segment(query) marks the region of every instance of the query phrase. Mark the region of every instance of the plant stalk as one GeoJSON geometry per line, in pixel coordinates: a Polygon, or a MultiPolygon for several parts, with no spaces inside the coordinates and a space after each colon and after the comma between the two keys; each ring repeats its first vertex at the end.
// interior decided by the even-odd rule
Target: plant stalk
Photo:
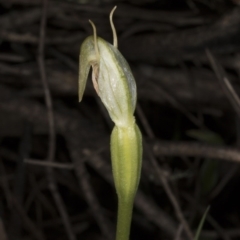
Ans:
{"type": "Polygon", "coordinates": [[[119,198],[118,207],[118,212],[117,225],[116,240],[129,240],[130,231],[132,216],[133,205],[133,201],[127,201],[119,198]]]}

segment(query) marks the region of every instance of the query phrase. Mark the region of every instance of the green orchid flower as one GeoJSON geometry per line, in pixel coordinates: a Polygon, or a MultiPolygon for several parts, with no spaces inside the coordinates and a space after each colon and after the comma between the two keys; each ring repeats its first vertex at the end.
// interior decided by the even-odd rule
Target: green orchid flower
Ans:
{"type": "Polygon", "coordinates": [[[116,240],[128,240],[129,236],[134,198],[138,187],[140,176],[142,156],[142,140],[141,133],[135,122],[134,113],[136,106],[136,84],[133,75],[127,62],[117,48],[117,37],[115,28],[112,19],[116,7],[110,12],[110,22],[113,33],[114,45],[109,43],[97,36],[95,25],[90,20],[94,34],[85,39],[81,46],[80,54],[79,79],[79,101],[83,100],[82,99],[90,69],[92,66],[92,79],[95,90],[108,111],[110,117],[115,124],[111,137],[111,156],[114,181],[118,197],[118,216],[116,240]]]}

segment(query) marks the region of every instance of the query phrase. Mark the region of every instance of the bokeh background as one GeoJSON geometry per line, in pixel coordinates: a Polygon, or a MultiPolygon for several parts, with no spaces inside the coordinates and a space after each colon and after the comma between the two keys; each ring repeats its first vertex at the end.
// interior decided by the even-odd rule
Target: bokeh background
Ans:
{"type": "Polygon", "coordinates": [[[128,61],[136,80],[138,92],[138,103],[135,115],[144,137],[144,150],[142,176],[134,208],[131,236],[132,240],[184,239],[191,240],[207,207],[211,206],[202,231],[200,239],[209,240],[231,240],[240,239],[240,173],[239,169],[240,157],[240,9],[238,0],[80,0],[0,0],[0,240],[46,240],[50,239],[67,240],[91,240],[114,239],[116,219],[117,201],[112,179],[109,146],[109,139],[113,124],[98,97],[89,78],[83,101],[78,103],[78,69],[80,44],[93,32],[88,20],[92,20],[97,27],[98,35],[112,43],[112,34],[109,22],[109,14],[114,5],[118,6],[114,16],[119,42],[119,49],[128,61]]]}

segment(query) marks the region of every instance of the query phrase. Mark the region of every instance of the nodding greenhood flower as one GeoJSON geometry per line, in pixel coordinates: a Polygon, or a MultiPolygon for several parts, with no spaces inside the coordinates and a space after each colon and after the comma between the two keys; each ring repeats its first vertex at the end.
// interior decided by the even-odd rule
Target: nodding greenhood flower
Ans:
{"type": "Polygon", "coordinates": [[[101,38],[97,37],[95,25],[90,21],[93,28],[94,35],[86,38],[81,47],[80,54],[79,93],[79,101],[81,101],[90,69],[92,66],[92,79],[94,87],[101,100],[107,109],[111,118],[115,124],[111,137],[111,156],[113,171],[114,181],[119,200],[118,209],[117,240],[128,240],[131,220],[133,203],[139,181],[141,168],[142,152],[142,140],[140,131],[135,123],[134,112],[136,105],[136,86],[134,78],[127,62],[117,48],[117,38],[115,29],[112,20],[112,16],[116,6],[110,14],[110,22],[113,32],[114,44],[112,45],[101,38]]]}
{"type": "Polygon", "coordinates": [[[111,118],[117,126],[126,126],[130,123],[134,123],[134,119],[133,115],[136,105],[136,86],[134,78],[127,62],[117,48],[117,41],[116,32],[112,20],[112,16],[116,6],[110,14],[110,22],[112,27],[114,38],[114,46],[97,36],[95,25],[91,22],[94,32],[94,36],[88,36],[82,44],[80,52],[80,58],[79,91],[79,100],[81,101],[86,84],[90,68],[92,65],[92,79],[94,87],[101,100],[107,109],[111,118]]]}

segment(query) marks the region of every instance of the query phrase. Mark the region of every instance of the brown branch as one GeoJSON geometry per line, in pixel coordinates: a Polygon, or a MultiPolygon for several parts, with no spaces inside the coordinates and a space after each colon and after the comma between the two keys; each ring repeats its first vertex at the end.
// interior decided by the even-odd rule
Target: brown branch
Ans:
{"type": "Polygon", "coordinates": [[[25,211],[15,198],[12,195],[11,199],[11,203],[12,201],[13,206],[19,215],[21,220],[22,220],[24,224],[26,229],[36,238],[34,239],[41,240],[45,240],[45,238],[42,232],[37,228],[33,222],[27,215],[25,212],[25,211]]]}
{"type": "MultiPolygon", "coordinates": [[[[189,226],[182,212],[180,205],[171,188],[167,180],[163,171],[159,165],[158,165],[156,160],[152,152],[148,146],[146,144],[144,140],[145,146],[144,150],[147,150],[147,153],[149,157],[154,170],[153,170],[160,181],[173,206],[176,213],[177,217],[186,233],[189,239],[191,240],[193,239],[193,235],[189,226]]],[[[153,139],[154,136],[152,131],[150,125],[149,125],[144,113],[141,109],[139,106],[137,111],[138,115],[140,113],[139,117],[150,139],[153,139]]]]}
{"type": "Polygon", "coordinates": [[[214,189],[212,190],[210,194],[209,199],[211,199],[211,200],[215,198],[220,194],[223,189],[227,184],[234,176],[239,170],[239,164],[237,168],[235,165],[235,163],[225,174],[214,189]]]}
{"type": "Polygon", "coordinates": [[[240,151],[236,148],[227,147],[223,146],[211,146],[209,145],[192,142],[188,142],[180,141],[182,142],[164,141],[160,141],[156,140],[151,143],[155,156],[176,156],[197,157],[210,158],[236,162],[240,163],[240,151]]]}
{"type": "Polygon", "coordinates": [[[46,189],[46,188],[48,185],[47,179],[45,179],[45,178],[39,181],[36,180],[34,174],[29,174],[29,181],[32,188],[27,197],[24,206],[24,208],[26,212],[30,211],[31,205],[36,198],[40,204],[47,210],[52,217],[56,217],[57,215],[57,211],[56,211],[54,203],[51,202],[44,194],[41,190],[46,189]]]}
{"type": "Polygon", "coordinates": [[[160,84],[153,84],[153,88],[155,88],[159,93],[160,94],[166,99],[166,101],[170,103],[170,105],[171,105],[178,110],[184,115],[193,123],[197,126],[197,127],[202,128],[204,127],[202,122],[190,112],[186,109],[186,107],[179,102],[175,97],[170,94],[165,90],[158,85],[160,84]]]}
{"type": "MultiPolygon", "coordinates": [[[[196,105],[198,111],[217,116],[221,115],[223,110],[229,110],[230,105],[217,81],[214,81],[215,75],[213,72],[207,69],[192,67],[189,71],[191,75],[191,81],[186,73],[179,68],[170,69],[155,67],[148,65],[139,65],[131,68],[136,79],[138,88],[138,100],[144,100],[153,101],[157,103],[171,105],[186,115],[186,113],[196,112],[196,105]]],[[[50,89],[55,95],[62,96],[70,95],[75,97],[77,84],[77,64],[65,54],[65,56],[48,49],[48,53],[56,59],[47,65],[48,78],[50,89]],[[63,69],[63,63],[65,67],[63,69]]],[[[14,86],[20,84],[24,87],[21,92],[21,96],[32,97],[41,97],[43,90],[38,87],[39,81],[36,73],[37,67],[35,62],[20,64],[0,63],[0,72],[1,82],[7,84],[11,83],[14,86]]],[[[239,86],[237,78],[233,74],[229,74],[229,77],[232,81],[237,92],[239,91],[239,86]]],[[[95,94],[91,85],[87,83],[86,94],[91,96],[95,94]]],[[[231,69],[234,69],[233,63],[232,65],[224,65],[231,69]]],[[[191,120],[193,116],[188,115],[191,120]]],[[[207,62],[203,64],[208,64],[207,62]]]]}
{"type": "MultiPolygon", "coordinates": [[[[29,157],[31,150],[32,140],[31,136],[32,134],[32,130],[31,125],[29,122],[25,122],[24,132],[21,139],[19,147],[19,150],[16,163],[17,163],[16,168],[14,172],[14,182],[13,187],[14,185],[13,192],[13,196],[20,205],[23,205],[26,181],[26,166],[24,163],[24,158],[25,158],[29,157]]],[[[10,221],[8,230],[10,239],[17,239],[22,238],[22,224],[20,220],[19,222],[19,215],[18,215],[15,210],[11,211],[10,221]]]]}
{"type": "MultiPolygon", "coordinates": [[[[220,234],[216,231],[207,230],[203,230],[201,233],[201,236],[208,238],[214,239],[218,239],[220,234]]],[[[224,232],[231,238],[236,238],[240,237],[240,232],[239,228],[235,228],[237,229],[225,229],[224,232]]]]}
{"type": "Polygon", "coordinates": [[[54,162],[45,161],[34,159],[25,159],[25,161],[23,162],[30,164],[40,166],[56,168],[72,170],[74,168],[73,165],[73,164],[62,163],[54,162]]]}
{"type": "Polygon", "coordinates": [[[154,139],[155,137],[154,133],[148,122],[148,121],[139,103],[136,108],[136,112],[140,119],[142,124],[143,124],[144,130],[145,130],[147,135],[150,139],[154,139]]]}
{"type": "MultiPolygon", "coordinates": [[[[54,117],[52,103],[51,94],[50,92],[46,74],[44,59],[45,36],[46,26],[47,10],[47,6],[48,0],[43,0],[43,7],[41,20],[40,31],[39,45],[38,52],[38,60],[39,68],[41,76],[42,84],[44,89],[45,101],[47,108],[48,115],[49,133],[49,146],[47,160],[52,163],[54,160],[56,148],[56,137],[54,117]]],[[[58,191],[57,186],[53,174],[53,170],[50,166],[47,169],[47,174],[49,182],[49,188],[57,206],[59,212],[63,220],[64,225],[67,233],[68,238],[71,240],[76,240],[76,238],[72,228],[66,208],[62,199],[58,191]]]]}
{"type": "Polygon", "coordinates": [[[240,99],[238,96],[238,95],[234,89],[234,88],[231,83],[228,79],[226,72],[213,55],[210,50],[207,49],[206,52],[207,56],[216,75],[226,95],[226,96],[232,104],[233,107],[239,118],[240,118],[240,99]]]}
{"type": "Polygon", "coordinates": [[[85,167],[83,160],[83,155],[79,153],[78,149],[80,145],[78,142],[79,135],[77,138],[74,133],[79,132],[78,130],[74,129],[73,128],[73,132],[69,132],[65,135],[68,143],[68,146],[72,160],[74,164],[74,168],[79,182],[79,184],[83,190],[86,200],[104,236],[108,239],[112,239],[114,235],[110,223],[103,213],[102,208],[99,203],[92,187],[89,181],[89,175],[85,167]]]}
{"type": "MultiPolygon", "coordinates": [[[[222,86],[223,90],[225,93],[237,115],[239,121],[240,115],[240,99],[234,88],[228,78],[226,73],[224,69],[219,62],[214,56],[211,52],[211,51],[207,49],[206,52],[207,56],[214,71],[218,79],[221,86],[222,86]]],[[[239,167],[232,167],[230,171],[222,178],[218,185],[212,192],[210,198],[216,197],[221,191],[223,188],[237,172],[239,167]]]]}
{"type": "Polygon", "coordinates": [[[230,48],[238,48],[235,43],[230,41],[235,38],[237,40],[236,36],[238,31],[238,27],[240,23],[240,8],[238,7],[221,18],[217,21],[211,24],[184,30],[162,33],[154,33],[144,34],[140,37],[135,35],[130,37],[120,45],[123,53],[126,58],[132,61],[141,61],[146,62],[146,58],[151,63],[167,62],[170,63],[178,63],[183,59],[196,59],[196,56],[203,55],[205,48],[210,47],[216,52],[228,52],[230,48]],[[227,37],[230,40],[219,48],[219,42],[226,40],[227,37]]]}
{"type": "MultiPolygon", "coordinates": [[[[231,161],[240,162],[240,154],[239,150],[235,148],[223,147],[221,146],[217,147],[190,142],[181,142],[177,143],[168,141],[155,141],[149,141],[156,156],[196,156],[210,158],[214,158],[231,161]]],[[[90,141],[90,139],[101,139],[107,135],[99,125],[94,126],[89,124],[83,117],[73,111],[68,111],[66,115],[56,111],[54,116],[57,116],[58,121],[56,122],[58,130],[62,133],[69,133],[69,128],[75,126],[78,130],[71,133],[71,138],[77,140],[76,145],[85,148],[96,148],[99,142],[94,141],[90,141]],[[79,138],[79,133],[81,133],[81,138],[79,138]]],[[[15,114],[25,118],[32,122],[45,126],[47,125],[46,110],[39,103],[18,97],[17,93],[13,90],[10,90],[6,87],[0,86],[0,93],[2,101],[0,101],[0,108],[6,111],[14,112],[15,114]]],[[[157,225],[161,229],[173,237],[176,230],[176,225],[169,216],[159,210],[159,207],[154,204],[150,199],[145,196],[145,199],[141,199],[138,194],[136,198],[136,206],[149,220],[157,225]]],[[[111,170],[109,165],[107,169],[101,168],[102,160],[96,160],[90,157],[89,164],[107,180],[111,179],[111,170]]]]}
{"type": "Polygon", "coordinates": [[[163,171],[157,163],[157,162],[149,147],[145,144],[145,148],[143,149],[147,150],[147,153],[150,160],[153,166],[154,171],[156,175],[162,184],[163,187],[173,206],[177,217],[180,222],[182,225],[189,239],[191,240],[193,239],[193,235],[189,226],[184,216],[179,203],[172,190],[167,180],[163,171]]]}

